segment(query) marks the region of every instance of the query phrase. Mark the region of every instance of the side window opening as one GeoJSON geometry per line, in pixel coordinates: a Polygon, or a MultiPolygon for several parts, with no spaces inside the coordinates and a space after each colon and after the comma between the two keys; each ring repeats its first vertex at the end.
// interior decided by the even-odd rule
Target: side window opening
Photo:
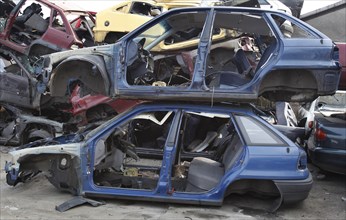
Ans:
{"type": "Polygon", "coordinates": [[[29,1],[21,7],[19,13],[15,19],[15,21],[10,33],[10,40],[15,43],[27,46],[31,44],[31,42],[35,40],[40,38],[46,31],[48,27],[49,23],[50,9],[46,5],[35,2],[29,1]]]}
{"type": "Polygon", "coordinates": [[[296,22],[288,20],[283,17],[273,14],[272,13],[272,18],[274,19],[276,24],[279,28],[284,38],[291,38],[293,39],[295,38],[312,39],[317,37],[313,35],[296,24],[296,22]]]}
{"type": "Polygon", "coordinates": [[[178,86],[184,88],[190,85],[193,74],[195,59],[196,59],[199,40],[203,28],[207,13],[205,12],[193,13],[175,14],[163,21],[155,25],[141,33],[129,42],[127,58],[127,67],[126,80],[129,85],[156,86],[162,87],[171,86],[178,86]]]}
{"type": "Polygon", "coordinates": [[[17,64],[14,62],[4,68],[4,70],[5,70],[7,74],[12,74],[24,77],[25,75],[25,74],[18,64],[17,64]]]}
{"type": "Polygon", "coordinates": [[[154,156],[150,154],[150,149],[160,149],[163,154],[166,139],[175,113],[171,111],[156,111],[154,112],[147,112],[136,115],[126,122],[114,129],[103,137],[99,139],[95,145],[94,152],[94,183],[99,186],[147,190],[153,190],[156,188],[160,173],[162,162],[162,155],[154,156]]]}
{"type": "Polygon", "coordinates": [[[207,60],[206,75],[205,82],[210,88],[219,89],[233,89],[246,84],[250,82],[255,75],[259,68],[263,66],[269,58],[273,50],[268,48],[275,48],[276,40],[274,35],[269,26],[261,14],[244,14],[220,12],[216,14],[214,22],[214,29],[218,29],[221,34],[218,38],[213,32],[211,48],[207,60]]]}
{"type": "Polygon", "coordinates": [[[56,29],[61,31],[66,32],[66,28],[63,20],[59,12],[55,11],[54,11],[53,15],[52,22],[51,26],[56,29]]]}
{"type": "MultiPolygon", "coordinates": [[[[157,24],[137,35],[129,42],[127,52],[127,61],[126,80],[129,85],[151,86],[162,87],[174,86],[184,88],[189,87],[193,78],[195,62],[198,54],[198,49],[199,41],[204,25],[206,18],[206,12],[196,12],[194,13],[181,13],[174,14],[157,24]]],[[[247,84],[254,78],[258,71],[267,65],[277,47],[277,40],[271,28],[263,17],[262,13],[247,14],[233,13],[228,13],[220,11],[215,16],[212,34],[210,51],[208,53],[205,77],[205,84],[211,89],[221,90],[226,89],[234,89],[247,84]]]]}
{"type": "Polygon", "coordinates": [[[23,77],[27,77],[24,71],[17,62],[20,62],[21,60],[21,65],[22,65],[27,68],[28,71],[32,70],[31,67],[30,65],[29,67],[29,59],[25,56],[21,56],[19,60],[18,57],[14,57],[14,55],[10,55],[8,58],[4,59],[0,56],[0,73],[12,74],[15,75],[23,77]]]}
{"type": "Polygon", "coordinates": [[[214,151],[221,140],[218,139],[224,138],[227,134],[227,130],[230,126],[230,117],[227,115],[221,115],[202,113],[192,112],[188,112],[184,115],[182,123],[181,151],[186,152],[190,152],[194,153],[199,152],[207,152],[212,154],[216,152],[214,151]]]}
{"type": "Polygon", "coordinates": [[[151,11],[154,7],[153,5],[143,2],[134,2],[132,5],[132,7],[130,11],[131,14],[137,14],[142,15],[151,16],[151,11]]]}
{"type": "Polygon", "coordinates": [[[7,20],[12,10],[14,9],[15,5],[12,1],[0,1],[0,31],[1,33],[4,29],[6,25],[7,20]]]}
{"type": "Polygon", "coordinates": [[[205,112],[185,112],[182,119],[178,150],[178,156],[172,174],[172,186],[175,191],[186,192],[204,192],[213,189],[221,180],[225,173],[229,171],[235,167],[240,156],[244,149],[230,117],[230,115],[222,114],[212,114],[205,112]]]}
{"type": "MultiPolygon", "coordinates": [[[[70,13],[65,12],[65,16],[68,18],[70,25],[73,29],[77,35],[79,39],[83,42],[83,46],[86,47],[95,46],[93,29],[95,25],[94,21],[95,21],[91,14],[81,13],[76,12],[70,13]]],[[[60,24],[57,28],[61,29],[66,32],[66,24],[60,22],[60,24]],[[65,27],[61,28],[61,23],[65,27]]]]}
{"type": "Polygon", "coordinates": [[[242,131],[243,136],[247,145],[269,146],[272,145],[272,146],[279,145],[277,146],[287,145],[274,133],[271,130],[259,123],[254,119],[248,116],[244,116],[236,115],[235,118],[239,126],[242,131]]]}

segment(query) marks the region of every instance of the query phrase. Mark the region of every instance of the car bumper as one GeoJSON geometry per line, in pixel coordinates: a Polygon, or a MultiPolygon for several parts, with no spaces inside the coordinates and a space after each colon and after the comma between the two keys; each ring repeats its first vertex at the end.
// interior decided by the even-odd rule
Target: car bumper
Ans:
{"type": "Polygon", "coordinates": [[[284,204],[293,203],[295,203],[303,200],[306,199],[312,187],[313,181],[312,176],[309,172],[309,176],[305,179],[301,180],[275,180],[274,182],[275,184],[278,188],[281,194],[283,201],[284,204]]]}
{"type": "Polygon", "coordinates": [[[314,164],[323,170],[336,173],[342,174],[346,174],[346,150],[329,148],[322,148],[318,147],[314,148],[309,147],[308,150],[308,154],[313,164],[314,164]]]}

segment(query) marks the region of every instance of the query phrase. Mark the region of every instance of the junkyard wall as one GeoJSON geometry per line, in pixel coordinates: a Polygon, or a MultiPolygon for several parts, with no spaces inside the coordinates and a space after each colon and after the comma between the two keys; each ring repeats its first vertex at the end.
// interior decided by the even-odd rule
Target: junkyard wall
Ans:
{"type": "Polygon", "coordinates": [[[346,42],[346,0],[341,1],[334,4],[308,13],[301,16],[301,20],[302,20],[314,27],[325,34],[335,42],[346,42]]]}

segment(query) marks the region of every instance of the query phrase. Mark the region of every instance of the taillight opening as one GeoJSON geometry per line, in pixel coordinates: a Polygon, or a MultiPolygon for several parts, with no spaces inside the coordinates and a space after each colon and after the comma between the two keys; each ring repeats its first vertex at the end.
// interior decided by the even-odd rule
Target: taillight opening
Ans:
{"type": "Polygon", "coordinates": [[[297,167],[299,170],[303,170],[307,169],[307,156],[305,152],[301,152],[299,156],[299,158],[298,162],[297,167]]]}
{"type": "Polygon", "coordinates": [[[313,128],[313,121],[309,121],[308,124],[308,126],[310,129],[313,128]]]}
{"type": "Polygon", "coordinates": [[[316,128],[315,135],[316,140],[321,141],[325,140],[327,137],[326,133],[321,129],[320,128],[316,128]]]}

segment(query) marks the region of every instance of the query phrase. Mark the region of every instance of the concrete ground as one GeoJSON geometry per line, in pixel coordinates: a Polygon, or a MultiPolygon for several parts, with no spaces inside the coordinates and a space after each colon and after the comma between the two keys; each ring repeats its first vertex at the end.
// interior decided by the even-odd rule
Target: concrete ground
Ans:
{"type": "Polygon", "coordinates": [[[142,202],[123,200],[106,200],[106,204],[95,208],[87,205],[80,206],[62,213],[55,210],[55,206],[60,204],[72,198],[70,194],[60,192],[54,187],[41,175],[36,176],[32,181],[25,184],[19,184],[13,187],[7,185],[4,169],[5,160],[9,158],[7,153],[10,148],[0,147],[0,166],[1,170],[0,177],[0,219],[92,219],[197,219],[346,219],[346,176],[332,174],[320,175],[317,167],[309,166],[314,178],[314,185],[308,198],[302,203],[292,206],[284,206],[274,213],[270,213],[265,211],[268,206],[265,201],[243,196],[235,196],[226,198],[222,207],[215,207],[188,205],[169,204],[152,202],[142,202]]]}

